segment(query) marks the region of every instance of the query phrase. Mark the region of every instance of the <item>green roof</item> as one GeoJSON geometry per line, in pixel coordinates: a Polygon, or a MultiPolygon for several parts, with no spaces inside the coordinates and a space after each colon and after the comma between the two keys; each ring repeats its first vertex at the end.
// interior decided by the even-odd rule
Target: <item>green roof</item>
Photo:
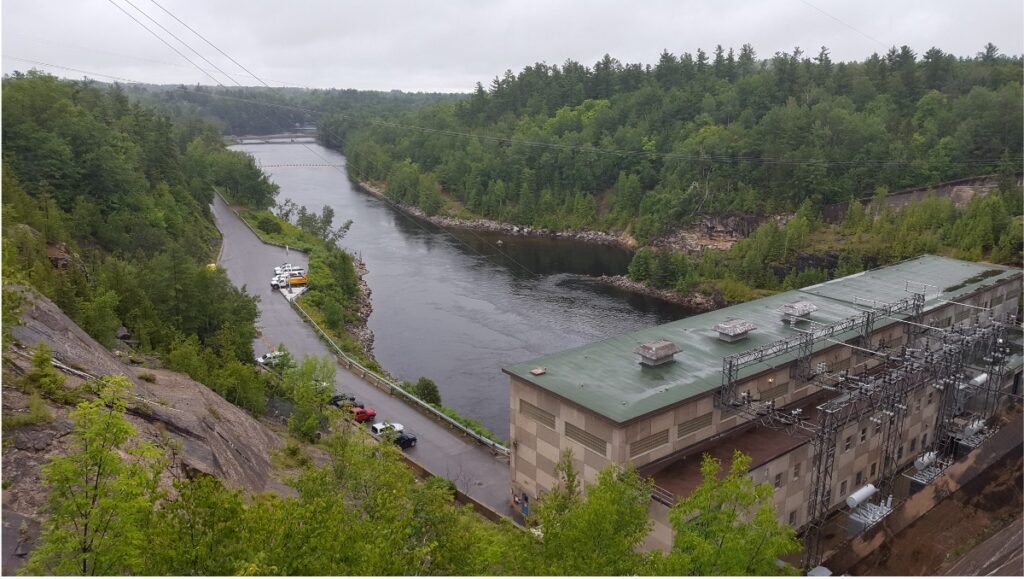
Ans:
{"type": "MultiPolygon", "coordinates": [[[[924,311],[929,311],[956,299],[1020,274],[1019,269],[926,255],[892,265],[694,316],[509,366],[505,372],[565,398],[619,423],[627,421],[676,403],[718,389],[722,381],[722,358],[793,335],[798,332],[782,322],[778,307],[799,300],[810,301],[819,308],[808,317],[817,322],[826,324],[859,314],[872,299],[880,303],[891,303],[908,296],[908,281],[912,291],[922,291],[920,284],[927,284],[924,311]],[[659,340],[670,340],[683,350],[675,356],[675,362],[652,368],[641,366],[634,351],[642,344],[659,340]],[[741,318],[757,326],[746,338],[730,344],[720,340],[713,326],[732,318],[741,318]],[[545,373],[535,377],[530,370],[545,367],[545,373]]],[[[795,359],[795,352],[744,368],[739,377],[749,376],[795,359]]],[[[858,334],[855,330],[834,337],[844,341],[858,334]]],[[[876,329],[897,322],[880,318],[876,323],[876,329]]],[[[832,344],[819,342],[814,349],[824,349],[832,344]]]]}

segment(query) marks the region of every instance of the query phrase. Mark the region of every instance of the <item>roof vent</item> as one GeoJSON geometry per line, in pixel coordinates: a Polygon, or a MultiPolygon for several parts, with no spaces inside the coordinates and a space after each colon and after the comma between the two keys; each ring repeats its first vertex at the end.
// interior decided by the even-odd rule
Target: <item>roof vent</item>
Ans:
{"type": "Polygon", "coordinates": [[[804,318],[813,312],[818,310],[817,305],[805,300],[797,300],[799,301],[790,302],[782,305],[777,311],[782,314],[784,323],[791,323],[799,321],[799,318],[804,318]]]}
{"type": "Polygon", "coordinates": [[[674,361],[674,355],[682,350],[672,342],[665,340],[658,340],[640,345],[634,352],[639,355],[639,363],[644,366],[653,367],[674,361]]]}
{"type": "Polygon", "coordinates": [[[543,375],[547,372],[545,367],[537,367],[529,371],[532,375],[537,376],[543,375]]]}
{"type": "Polygon", "coordinates": [[[746,320],[738,318],[729,318],[713,326],[713,329],[719,333],[718,339],[727,342],[735,342],[746,338],[749,332],[757,328],[752,323],[746,320]]]}

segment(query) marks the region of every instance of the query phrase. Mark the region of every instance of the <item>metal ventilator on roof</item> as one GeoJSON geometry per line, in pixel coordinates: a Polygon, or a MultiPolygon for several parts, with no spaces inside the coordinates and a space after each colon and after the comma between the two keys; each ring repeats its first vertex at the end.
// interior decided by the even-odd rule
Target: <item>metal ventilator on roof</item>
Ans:
{"type": "Polygon", "coordinates": [[[713,329],[719,333],[718,338],[725,342],[736,342],[746,338],[750,332],[757,328],[749,321],[739,318],[728,318],[728,319],[713,326],[713,329]]]}
{"type": "Polygon", "coordinates": [[[639,363],[644,366],[650,367],[654,367],[673,362],[675,354],[682,350],[674,343],[666,340],[659,340],[641,344],[634,352],[639,355],[639,363]]]}
{"type": "Polygon", "coordinates": [[[784,323],[793,323],[799,321],[819,309],[813,302],[805,300],[798,300],[796,301],[787,303],[778,308],[778,312],[782,314],[784,323]]]}

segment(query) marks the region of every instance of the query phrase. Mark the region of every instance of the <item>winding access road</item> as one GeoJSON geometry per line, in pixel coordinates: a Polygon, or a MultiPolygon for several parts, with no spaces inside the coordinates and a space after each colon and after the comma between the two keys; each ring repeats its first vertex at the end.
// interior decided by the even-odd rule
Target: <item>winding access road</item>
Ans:
{"type": "MultiPolygon", "coordinates": [[[[376,409],[378,419],[400,423],[419,437],[417,446],[406,451],[410,458],[435,475],[449,479],[464,493],[501,514],[516,518],[509,502],[509,466],[506,458],[494,456],[489,449],[451,430],[365,381],[339,364],[336,375],[336,391],[354,394],[361,402],[376,409]]],[[[218,262],[235,285],[260,298],[260,318],[258,322],[262,335],[255,341],[257,355],[272,350],[282,342],[297,360],[307,356],[335,356],[278,292],[269,288],[274,266],[287,262],[308,266],[307,255],[263,243],[219,197],[215,196],[212,208],[217,225],[224,238],[218,262]]]]}

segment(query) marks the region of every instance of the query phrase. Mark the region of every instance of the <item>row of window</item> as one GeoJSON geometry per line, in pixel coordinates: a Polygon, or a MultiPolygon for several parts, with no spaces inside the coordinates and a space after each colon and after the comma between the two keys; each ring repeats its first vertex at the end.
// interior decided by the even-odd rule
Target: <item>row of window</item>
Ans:
{"type": "MultiPolygon", "coordinates": [[[[873,462],[869,467],[869,471],[866,478],[863,470],[857,473],[855,477],[855,488],[859,488],[867,480],[873,479],[877,473],[877,462],[873,462]]],[[[802,472],[802,463],[796,463],[792,469],[792,480],[796,481],[800,480],[802,472]]],[[[783,473],[780,472],[775,475],[773,485],[776,490],[781,489],[785,483],[783,473]]],[[[918,441],[916,437],[909,440],[909,450],[911,454],[917,451],[917,445],[918,441]]],[[[839,495],[843,497],[847,495],[847,486],[848,480],[840,482],[839,495]]],[[[920,442],[921,449],[927,448],[928,433],[926,432],[921,435],[920,442]]],[[[897,450],[897,461],[901,461],[904,453],[904,445],[900,445],[897,450]]]]}
{"type": "MultiPolygon", "coordinates": [[[[585,447],[603,456],[607,456],[607,441],[587,431],[568,422],[564,422],[564,432],[567,438],[571,439],[581,444],[585,447]]],[[[556,431],[555,416],[551,413],[546,411],[520,398],[520,413],[551,429],[556,431]]]]}

